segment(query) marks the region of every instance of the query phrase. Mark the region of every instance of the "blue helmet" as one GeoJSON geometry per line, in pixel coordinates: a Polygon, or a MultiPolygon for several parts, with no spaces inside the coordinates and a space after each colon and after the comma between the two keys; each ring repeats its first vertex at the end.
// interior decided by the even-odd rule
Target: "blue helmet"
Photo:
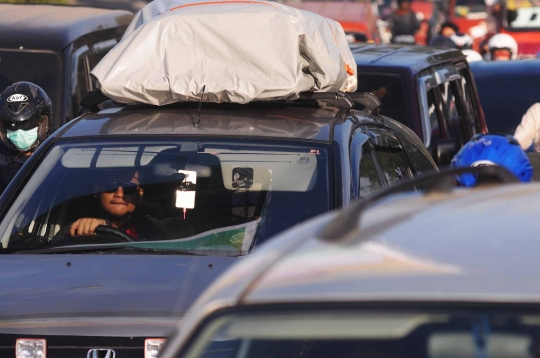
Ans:
{"type": "MultiPolygon", "coordinates": [[[[509,135],[485,134],[475,135],[468,143],[467,142],[453,159],[451,163],[452,168],[463,167],[489,165],[498,165],[507,169],[517,177],[521,182],[531,182],[533,175],[533,168],[528,157],[515,138],[509,135]]],[[[467,187],[471,187],[476,184],[477,178],[472,174],[464,174],[457,177],[458,183],[467,187]]]]}

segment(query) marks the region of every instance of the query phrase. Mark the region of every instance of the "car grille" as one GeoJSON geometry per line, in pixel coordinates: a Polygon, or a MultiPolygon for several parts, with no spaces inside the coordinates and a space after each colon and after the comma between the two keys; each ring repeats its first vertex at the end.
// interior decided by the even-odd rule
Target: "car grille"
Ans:
{"type": "MultiPolygon", "coordinates": [[[[146,337],[102,337],[58,336],[43,336],[35,337],[32,335],[0,335],[0,357],[14,357],[15,353],[15,343],[18,338],[42,338],[47,340],[47,358],[87,358],[89,350],[100,349],[107,349],[102,351],[97,351],[97,358],[105,358],[108,349],[112,349],[115,353],[115,358],[144,358],[144,345],[146,337]]],[[[94,358],[91,354],[89,358],[94,358]]]]}

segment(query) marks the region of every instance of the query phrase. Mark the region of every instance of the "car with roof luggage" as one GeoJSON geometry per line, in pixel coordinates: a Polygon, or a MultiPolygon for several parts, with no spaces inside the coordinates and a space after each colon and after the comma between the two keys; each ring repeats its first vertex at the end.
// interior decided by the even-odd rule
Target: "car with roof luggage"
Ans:
{"type": "Polygon", "coordinates": [[[487,133],[487,127],[473,77],[465,56],[459,50],[412,46],[383,44],[359,45],[351,47],[357,65],[358,85],[357,91],[374,93],[382,102],[381,114],[388,116],[411,128],[423,141],[429,149],[438,165],[448,165],[454,154],[477,133],[487,133]]]}
{"type": "MultiPolygon", "coordinates": [[[[223,61],[220,56],[234,57],[239,54],[219,51],[206,61],[199,61],[201,43],[231,47],[230,36],[221,36],[233,20],[255,12],[260,16],[251,20],[273,29],[277,20],[293,34],[302,26],[316,30],[311,46],[336,46],[332,32],[337,24],[313,14],[304,14],[272,2],[249,4],[241,1],[208,5],[205,1],[179,5],[177,10],[140,13],[120,43],[93,69],[102,89],[89,92],[82,100],[83,114],[54,132],[31,156],[0,198],[0,260],[5,271],[17,274],[0,276],[5,295],[0,300],[0,320],[9,323],[0,328],[1,356],[17,350],[58,358],[88,355],[130,357],[151,356],[196,297],[227,268],[279,232],[331,209],[348,206],[352,201],[396,182],[437,168],[425,147],[413,131],[380,114],[380,101],[370,93],[349,93],[332,89],[354,89],[354,68],[346,68],[343,60],[352,58],[343,31],[337,32],[339,48],[322,61],[315,57],[311,63],[299,54],[315,54],[297,43],[278,43],[284,51],[273,55],[296,59],[307,68],[295,73],[296,65],[287,61],[271,64],[263,74],[253,66],[223,61]],[[194,53],[192,58],[169,67],[180,44],[194,53]],[[176,40],[164,47],[146,42],[156,34],[176,40]],[[172,24],[191,28],[190,36],[171,36],[178,28],[172,24]],[[191,31],[200,35],[193,49],[191,31]],[[209,80],[217,73],[222,80],[217,84],[209,80]],[[132,52],[139,53],[139,62],[132,61],[132,52]],[[164,62],[145,61],[155,55],[164,62]],[[210,27],[217,36],[206,38],[210,27]],[[316,84],[323,86],[317,91],[308,91],[316,84]],[[212,20],[200,25],[200,16],[212,20]],[[202,63],[208,71],[195,71],[202,63]],[[302,86],[290,90],[288,83],[302,86]],[[268,69],[285,68],[285,73],[268,69]]],[[[252,40],[253,32],[240,32],[232,41],[252,40]]],[[[256,52],[244,57],[258,61],[258,49],[248,45],[243,50],[256,52]]],[[[262,35],[280,37],[283,33],[261,29],[262,35]]],[[[247,29],[254,25],[248,21],[243,22],[247,29]]],[[[148,5],[151,10],[162,2],[148,5]]]]}
{"type": "Polygon", "coordinates": [[[79,337],[85,347],[108,346],[119,355],[132,351],[143,351],[145,339],[167,337],[174,324],[203,289],[229,266],[281,231],[322,213],[341,207],[393,183],[436,168],[427,150],[413,132],[391,119],[363,112],[302,100],[294,102],[235,104],[203,104],[198,125],[192,123],[198,112],[198,103],[176,104],[160,107],[139,104],[112,108],[84,115],[67,124],[40,146],[17,175],[0,199],[1,264],[6,272],[16,272],[17,276],[3,275],[0,280],[6,294],[0,301],[0,316],[11,323],[0,328],[1,351],[8,355],[15,347],[16,338],[36,337],[45,340],[51,356],[62,357],[89,350],[64,348],[73,337],[79,337]],[[127,232],[108,226],[99,226],[92,235],[71,234],[68,229],[80,218],[101,218],[104,211],[130,203],[136,206],[132,218],[151,223],[145,226],[130,222],[127,232]],[[117,199],[106,206],[104,200],[114,194],[117,199]],[[48,324],[36,325],[44,316],[48,324]]]}
{"type": "Polygon", "coordinates": [[[0,4],[0,87],[0,91],[16,82],[25,81],[32,82],[44,89],[53,102],[53,116],[51,122],[52,132],[77,116],[80,109],[79,103],[85,93],[94,89],[96,84],[89,74],[94,67],[121,38],[133,16],[130,11],[104,9],[88,7],[41,4],[0,4]]]}
{"type": "Polygon", "coordinates": [[[517,184],[517,178],[501,167],[461,168],[403,182],[340,211],[323,215],[278,236],[244,261],[232,267],[208,289],[190,309],[176,335],[170,338],[161,358],[184,357],[273,357],[277,356],[304,357],[471,357],[478,356],[527,357],[540,345],[540,327],[538,323],[540,292],[535,284],[538,261],[533,253],[539,250],[537,221],[540,184],[517,184]],[[491,184],[471,189],[453,187],[455,175],[473,174],[494,180],[491,184]],[[410,192],[421,185],[425,190],[410,192]]]}

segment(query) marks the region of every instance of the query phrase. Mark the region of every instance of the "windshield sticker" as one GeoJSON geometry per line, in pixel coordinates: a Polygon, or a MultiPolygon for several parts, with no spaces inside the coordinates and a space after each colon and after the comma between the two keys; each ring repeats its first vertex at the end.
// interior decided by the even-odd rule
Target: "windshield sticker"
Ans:
{"type": "Polygon", "coordinates": [[[28,101],[28,97],[24,95],[20,94],[15,94],[8,97],[7,102],[21,102],[28,101]]]}
{"type": "Polygon", "coordinates": [[[230,252],[232,256],[240,256],[247,255],[252,243],[257,230],[258,225],[261,219],[238,225],[220,228],[208,231],[191,237],[174,240],[160,241],[126,243],[126,246],[131,246],[164,250],[193,250],[205,252],[206,251],[211,254],[216,251],[223,252],[230,252]]]}

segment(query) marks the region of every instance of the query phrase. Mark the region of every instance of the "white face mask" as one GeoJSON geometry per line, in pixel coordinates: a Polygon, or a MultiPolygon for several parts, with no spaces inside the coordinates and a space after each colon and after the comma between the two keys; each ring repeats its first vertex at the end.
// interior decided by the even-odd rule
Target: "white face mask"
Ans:
{"type": "Polygon", "coordinates": [[[38,127],[26,131],[24,130],[19,130],[13,131],[7,130],[7,137],[20,151],[25,151],[31,148],[37,140],[38,136],[38,127]]]}

